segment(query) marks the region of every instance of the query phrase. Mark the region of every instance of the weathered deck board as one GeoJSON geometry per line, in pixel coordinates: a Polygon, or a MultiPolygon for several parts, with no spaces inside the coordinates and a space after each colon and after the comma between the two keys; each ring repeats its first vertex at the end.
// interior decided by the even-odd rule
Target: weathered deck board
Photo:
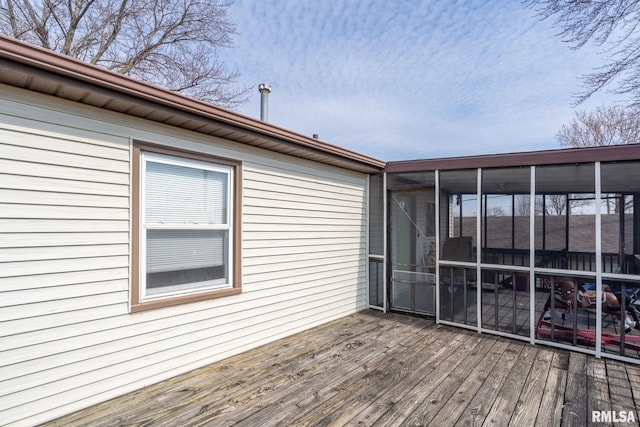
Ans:
{"type": "Polygon", "coordinates": [[[336,426],[449,425],[464,426],[495,425],[588,425],[592,410],[637,411],[640,401],[640,366],[542,346],[532,346],[527,343],[452,327],[435,325],[432,320],[399,315],[365,311],[313,329],[134,392],[54,421],[50,425],[80,426],[143,425],[165,426],[227,425],[250,426],[291,425],[336,426]]]}
{"type": "Polygon", "coordinates": [[[571,354],[569,361],[567,381],[564,397],[565,404],[563,410],[562,419],[563,425],[574,427],[585,426],[587,422],[587,370],[586,366],[587,356],[582,353],[571,354]]]}
{"type": "MultiPolygon", "coordinates": [[[[440,352],[440,358],[437,362],[437,367],[428,375],[423,377],[408,393],[372,425],[390,426],[403,424],[406,419],[410,417],[418,418],[427,416],[427,409],[422,401],[428,398],[428,402],[439,403],[436,399],[429,397],[439,390],[448,388],[448,381],[456,381],[461,382],[461,377],[470,368],[469,364],[479,360],[479,357],[473,356],[484,352],[473,352],[479,346],[486,350],[494,343],[489,340],[476,340],[477,336],[467,334],[454,338],[454,348],[458,349],[457,354],[446,350],[440,352]]],[[[417,425],[422,425],[416,419],[417,425]]]]}
{"type": "Polygon", "coordinates": [[[524,347],[521,342],[512,341],[496,363],[496,368],[489,377],[485,380],[480,389],[469,403],[465,410],[455,424],[455,426],[479,426],[483,424],[501,389],[509,373],[518,359],[520,353],[524,347]]]}
{"type": "Polygon", "coordinates": [[[605,361],[601,359],[597,359],[590,357],[592,358],[587,358],[587,388],[588,392],[587,403],[587,422],[591,419],[590,415],[592,411],[598,410],[611,411],[611,401],[609,395],[609,387],[608,378],[606,374],[605,361]]]}
{"type": "MultiPolygon", "coordinates": [[[[201,406],[192,404],[194,400],[206,401],[208,396],[216,392],[227,393],[245,383],[251,383],[257,375],[266,375],[277,372],[277,369],[264,369],[268,367],[275,368],[282,365],[295,369],[295,361],[314,356],[314,352],[325,350],[328,344],[348,343],[354,337],[376,332],[391,325],[381,319],[364,318],[349,324],[349,330],[336,330],[334,325],[327,324],[282,340],[239,355],[180,376],[180,381],[176,382],[171,379],[145,388],[143,393],[131,393],[128,399],[120,399],[117,406],[106,402],[77,413],[65,421],[83,425],[83,417],[108,426],[108,421],[120,423],[130,423],[134,419],[140,424],[145,413],[158,421],[165,416],[177,418],[183,408],[187,411],[195,410],[200,412],[201,406]],[[331,333],[323,333],[331,328],[331,333]]],[[[222,410],[225,405],[216,405],[216,410],[222,410]]]]}
{"type": "Polygon", "coordinates": [[[563,404],[563,400],[558,397],[562,396],[566,387],[569,355],[566,353],[554,352],[546,383],[544,387],[535,425],[546,426],[556,426],[561,425],[563,404]]]}
{"type": "Polygon", "coordinates": [[[490,411],[487,416],[486,421],[487,425],[500,426],[505,426],[509,424],[512,415],[520,402],[520,395],[523,388],[526,384],[527,377],[539,350],[537,347],[529,346],[525,346],[522,350],[516,362],[506,377],[490,411]]]}
{"type": "MultiPolygon", "coordinates": [[[[440,369],[439,360],[452,356],[448,354],[449,348],[441,346],[432,346],[414,365],[410,373],[391,387],[384,390],[379,391],[376,399],[367,399],[361,406],[362,410],[345,424],[354,426],[359,425],[371,425],[394,407],[404,401],[410,400],[410,393],[421,383],[431,377],[432,373],[438,369],[440,369]]],[[[464,334],[454,338],[452,344],[461,343],[465,338],[464,334]]],[[[481,376],[469,375],[465,381],[466,384],[481,376]]],[[[504,341],[495,347],[506,347],[506,341],[504,341]]],[[[490,357],[485,357],[482,362],[490,362],[490,357]]],[[[486,356],[499,353],[499,349],[494,353],[487,353],[486,356]]],[[[486,343],[491,343],[488,339],[486,343]]]]}
{"type": "Polygon", "coordinates": [[[342,383],[349,383],[356,380],[371,369],[393,357],[395,353],[408,351],[417,344],[426,347],[436,337],[430,338],[433,330],[413,327],[403,327],[407,321],[414,325],[416,319],[408,318],[400,318],[398,322],[391,322],[386,325],[389,329],[380,329],[373,338],[366,341],[356,341],[353,348],[345,346],[326,353],[326,358],[315,357],[302,376],[298,371],[294,376],[289,372],[285,374],[290,381],[275,389],[270,390],[269,399],[270,404],[265,405],[253,400],[237,406],[232,414],[221,414],[210,419],[220,425],[234,424],[245,425],[274,425],[289,422],[289,414],[282,410],[282,401],[294,404],[299,415],[311,410],[321,403],[327,401],[342,390],[342,383]]]}
{"type": "MultiPolygon", "coordinates": [[[[431,350],[436,346],[434,341],[428,343],[420,342],[401,350],[401,355],[397,352],[389,353],[386,360],[382,360],[374,367],[359,375],[355,378],[350,377],[345,380],[340,378],[325,384],[323,388],[317,391],[314,397],[314,407],[300,416],[287,417],[286,419],[294,424],[320,426],[346,423],[367,401],[376,399],[387,389],[400,382],[404,381],[418,366],[423,367],[425,359],[431,362],[440,354],[431,350]]],[[[307,402],[302,400],[298,406],[306,406],[307,402]]]]}
{"type": "MultiPolygon", "coordinates": [[[[496,343],[485,336],[481,342],[453,357],[456,361],[451,366],[451,370],[445,370],[438,368],[438,376],[425,377],[421,383],[422,387],[418,388],[413,400],[419,404],[410,406],[408,411],[396,413],[395,418],[391,424],[382,417],[380,425],[432,425],[437,414],[441,412],[442,407],[454,396],[466,378],[471,375],[475,375],[475,370],[496,343]]],[[[454,417],[449,414],[442,413],[445,418],[454,417]]]]}
{"type": "Polygon", "coordinates": [[[509,422],[510,425],[517,426],[523,426],[534,425],[539,411],[548,377],[554,353],[548,349],[540,348],[537,353],[532,366],[524,383],[524,385],[513,414],[509,422]]]}
{"type": "MultiPolygon", "coordinates": [[[[390,334],[394,325],[384,322],[372,329],[368,328],[362,331],[354,330],[343,330],[337,338],[331,339],[331,334],[316,337],[310,336],[303,345],[306,351],[295,353],[295,346],[292,350],[292,356],[283,360],[278,359],[268,365],[271,369],[259,367],[254,375],[237,379],[229,386],[192,397],[192,401],[179,410],[168,410],[160,417],[150,417],[147,421],[153,424],[180,425],[195,424],[201,420],[221,425],[228,423],[225,417],[231,413],[235,418],[244,406],[259,401],[262,396],[269,395],[269,399],[273,399],[277,390],[291,390],[317,371],[323,372],[331,369],[334,358],[341,358],[346,364],[350,356],[362,355],[361,362],[372,355],[382,354],[369,348],[377,336],[390,334]],[[200,407],[196,402],[209,401],[225,402],[214,406],[200,407]],[[371,342],[365,344],[359,336],[372,336],[371,342]],[[364,352],[368,347],[371,352],[364,352]],[[362,347],[366,348],[358,351],[362,347]]],[[[409,338],[401,333],[393,339],[401,340],[409,338]]]]}
{"type": "Polygon", "coordinates": [[[453,395],[449,398],[439,411],[436,417],[445,417],[450,420],[452,424],[460,418],[468,409],[469,403],[480,390],[483,385],[494,373],[494,368],[505,352],[508,348],[509,340],[498,339],[495,343],[482,359],[467,376],[457,389],[453,395]]]}
{"type": "MultiPolygon", "coordinates": [[[[629,408],[634,409],[633,387],[628,376],[625,364],[621,362],[610,361],[606,364],[609,387],[609,391],[611,400],[611,409],[614,411],[620,411],[629,410],[629,408]]],[[[635,418],[638,419],[638,411],[635,409],[635,418]]]]}

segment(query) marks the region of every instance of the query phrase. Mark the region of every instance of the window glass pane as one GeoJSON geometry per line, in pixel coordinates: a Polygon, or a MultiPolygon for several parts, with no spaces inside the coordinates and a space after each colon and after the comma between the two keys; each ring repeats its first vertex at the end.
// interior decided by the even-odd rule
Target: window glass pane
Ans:
{"type": "Polygon", "coordinates": [[[390,192],[390,226],[389,238],[391,261],[391,308],[416,313],[435,314],[434,308],[436,255],[435,222],[435,192],[432,187],[412,190],[395,190],[390,192]]]}
{"type": "Polygon", "coordinates": [[[638,336],[638,321],[640,321],[640,313],[638,309],[640,294],[640,282],[636,280],[616,278],[615,280],[603,280],[602,288],[604,292],[603,303],[602,341],[603,345],[602,350],[606,353],[617,354],[638,359],[640,358],[640,336],[638,336]]]}
{"type": "Polygon", "coordinates": [[[383,197],[384,193],[383,182],[383,174],[379,174],[375,175],[371,175],[370,180],[369,211],[369,254],[382,255],[384,254],[384,206],[383,197]]]}
{"type": "Polygon", "coordinates": [[[216,230],[148,230],[146,244],[146,276],[147,294],[151,295],[165,292],[227,283],[226,273],[228,238],[228,232],[216,230]]]}
{"type": "Polygon", "coordinates": [[[640,274],[640,162],[631,162],[622,162],[602,163],[601,168],[602,202],[601,208],[602,230],[601,235],[603,271],[607,273],[640,274]]]}
{"type": "Polygon", "coordinates": [[[475,261],[476,236],[477,228],[476,220],[477,216],[477,170],[471,170],[444,171],[440,173],[440,221],[441,259],[446,260],[471,262],[475,261]]]}
{"type": "Polygon", "coordinates": [[[435,193],[433,189],[424,189],[417,191],[394,191],[390,193],[390,240],[392,269],[396,269],[426,273],[435,273],[435,193]]]}
{"type": "Polygon", "coordinates": [[[145,190],[146,191],[145,220],[147,224],[227,224],[227,173],[205,169],[148,161],[146,165],[145,190]]]}
{"type": "Polygon", "coordinates": [[[575,165],[541,166],[536,168],[535,230],[536,266],[541,267],[588,271],[595,271],[595,164],[579,164],[575,165]]]}
{"type": "Polygon", "coordinates": [[[482,243],[482,261],[486,263],[525,266],[529,265],[530,205],[530,168],[511,168],[487,169],[482,171],[482,231],[481,235],[482,243]]]}
{"type": "Polygon", "coordinates": [[[530,333],[529,324],[530,313],[529,306],[530,297],[529,274],[503,270],[483,269],[481,273],[481,281],[482,325],[484,329],[494,330],[527,337],[530,333]]]}
{"type": "Polygon", "coordinates": [[[401,189],[416,188],[435,187],[435,171],[424,171],[422,172],[392,173],[387,175],[387,185],[388,189],[401,189]]]}
{"type": "Polygon", "coordinates": [[[166,304],[172,304],[173,297],[189,295],[188,301],[202,299],[211,296],[232,294],[236,278],[233,266],[234,242],[233,187],[235,166],[225,163],[210,162],[206,156],[190,155],[181,156],[140,150],[140,177],[135,183],[139,197],[139,215],[135,225],[140,251],[135,268],[135,292],[131,307],[144,309],[166,304]]]}
{"type": "Polygon", "coordinates": [[[475,269],[452,267],[440,267],[440,281],[439,285],[440,289],[440,319],[468,325],[477,325],[477,286],[471,286],[476,280],[476,273],[475,269]]]}
{"type": "Polygon", "coordinates": [[[384,293],[383,286],[384,282],[383,271],[383,260],[375,259],[369,259],[369,304],[372,306],[383,307],[384,303],[384,293]]]}
{"type": "Polygon", "coordinates": [[[545,275],[536,275],[535,299],[536,303],[536,317],[537,321],[535,334],[537,339],[552,341],[583,348],[590,352],[595,351],[596,324],[597,319],[594,317],[596,300],[594,292],[596,279],[594,276],[568,277],[545,275]]]}

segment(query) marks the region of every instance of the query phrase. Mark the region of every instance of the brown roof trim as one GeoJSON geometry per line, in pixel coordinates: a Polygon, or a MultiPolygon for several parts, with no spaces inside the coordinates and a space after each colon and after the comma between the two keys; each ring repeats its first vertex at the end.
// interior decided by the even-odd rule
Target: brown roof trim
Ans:
{"type": "Polygon", "coordinates": [[[6,36],[0,34],[0,82],[103,108],[233,140],[238,142],[261,147],[274,151],[363,172],[376,172],[384,168],[385,162],[330,144],[227,110],[131,78],[6,36]]]}
{"type": "Polygon", "coordinates": [[[385,172],[412,172],[477,168],[513,167],[558,164],[587,163],[599,161],[619,161],[640,159],[640,144],[564,149],[515,153],[434,159],[401,161],[388,162],[385,168],[385,172]]]}

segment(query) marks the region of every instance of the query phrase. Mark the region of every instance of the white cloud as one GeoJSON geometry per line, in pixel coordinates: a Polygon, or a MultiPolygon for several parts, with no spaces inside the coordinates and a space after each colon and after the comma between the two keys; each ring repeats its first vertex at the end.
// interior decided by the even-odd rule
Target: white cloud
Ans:
{"type": "MultiPolygon", "coordinates": [[[[571,94],[580,91],[579,75],[589,72],[599,62],[593,51],[572,51],[555,37],[555,32],[546,22],[540,22],[518,2],[490,1],[369,1],[273,0],[264,1],[238,0],[231,10],[238,29],[235,49],[227,51],[225,61],[241,71],[243,84],[271,83],[273,90],[269,102],[269,120],[274,124],[308,135],[318,132],[321,140],[386,160],[508,152],[559,147],[553,138],[559,127],[573,118],[571,94]]],[[[239,112],[255,117],[259,115],[259,95],[256,89],[249,102],[239,112]]],[[[584,108],[601,103],[607,96],[603,95],[589,102],[584,108]]]]}

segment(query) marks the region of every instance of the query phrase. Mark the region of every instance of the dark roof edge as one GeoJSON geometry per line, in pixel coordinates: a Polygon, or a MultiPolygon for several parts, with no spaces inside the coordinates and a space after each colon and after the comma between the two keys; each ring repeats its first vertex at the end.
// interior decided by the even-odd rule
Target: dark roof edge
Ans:
{"type": "Polygon", "coordinates": [[[387,162],[384,172],[418,172],[423,171],[480,168],[511,167],[559,164],[586,163],[598,161],[621,161],[633,159],[640,159],[640,144],[561,149],[540,151],[500,154],[458,157],[435,159],[396,161],[387,162]]]}
{"type": "MultiPolygon", "coordinates": [[[[38,70],[40,75],[49,75],[97,88],[112,94],[118,94],[130,100],[139,100],[156,105],[162,110],[168,109],[207,120],[240,132],[245,132],[250,136],[262,135],[272,143],[280,141],[286,146],[283,150],[289,150],[292,145],[300,148],[309,153],[309,159],[322,162],[321,156],[328,156],[326,163],[331,164],[330,157],[339,158],[342,164],[353,164],[353,170],[374,172],[383,168],[386,162],[361,154],[252,118],[136,80],[118,73],[5,36],[0,34],[0,59],[5,59],[0,64],[0,71],[6,73],[11,71],[12,63],[38,70]]],[[[57,90],[54,94],[42,91],[51,95],[64,98],[57,90]]],[[[4,83],[8,82],[0,79],[4,83]]]]}

